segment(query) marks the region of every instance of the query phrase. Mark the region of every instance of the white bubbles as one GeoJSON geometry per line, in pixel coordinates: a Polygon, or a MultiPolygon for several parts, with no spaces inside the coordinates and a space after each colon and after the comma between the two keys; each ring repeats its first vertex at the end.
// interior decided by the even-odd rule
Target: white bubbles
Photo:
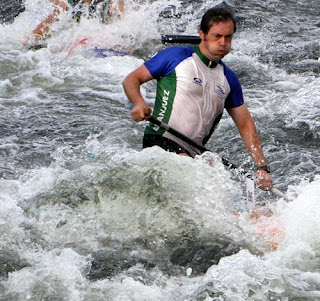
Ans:
{"type": "Polygon", "coordinates": [[[283,292],[284,282],[282,278],[282,272],[279,268],[270,266],[262,259],[257,256],[251,254],[246,250],[244,250],[235,255],[221,259],[218,265],[210,268],[207,272],[202,282],[206,285],[207,289],[212,292],[212,295],[222,296],[224,300],[239,300],[243,301],[248,300],[268,300],[269,297],[279,298],[283,292]],[[231,269],[233,273],[229,273],[231,269]]]}
{"type": "Polygon", "coordinates": [[[15,155],[16,154],[20,151],[20,146],[18,144],[14,143],[5,143],[0,145],[0,155],[4,157],[7,156],[15,155]]]}
{"type": "Polygon", "coordinates": [[[320,82],[319,78],[316,78],[302,86],[296,93],[297,94],[291,96],[288,102],[285,110],[287,114],[286,119],[287,127],[297,129],[303,127],[307,135],[309,131],[316,139],[320,139],[320,101],[319,103],[320,95],[320,82]]]}
{"type": "Polygon", "coordinates": [[[280,81],[282,80],[275,82],[276,83],[272,85],[273,89],[274,89],[280,92],[285,92],[298,91],[300,89],[300,85],[297,83],[290,81],[280,81]]]}
{"type": "Polygon", "coordinates": [[[8,79],[7,79],[3,81],[0,81],[0,95],[1,97],[8,96],[6,95],[10,93],[10,91],[12,91],[14,89],[12,84],[10,80],[8,79]]]}
{"type": "Polygon", "coordinates": [[[128,275],[123,274],[113,278],[114,279],[107,279],[101,280],[91,283],[92,295],[98,300],[107,298],[108,300],[119,301],[151,301],[156,300],[160,301],[173,300],[178,300],[170,290],[174,291],[180,298],[183,293],[176,284],[165,276],[161,271],[154,269],[150,271],[146,271],[143,266],[138,264],[128,270],[128,275]]]}
{"type": "Polygon", "coordinates": [[[90,256],[81,256],[71,249],[65,249],[61,250],[54,250],[38,257],[37,262],[34,263],[33,267],[27,267],[16,272],[10,274],[5,285],[6,289],[6,293],[5,296],[10,296],[21,299],[40,299],[60,298],[61,300],[66,298],[71,301],[76,301],[81,299],[81,290],[86,287],[85,275],[90,265],[91,260],[90,256]]]}
{"type": "MultiPolygon", "coordinates": [[[[223,296],[223,300],[271,300],[268,298],[281,299],[286,297],[289,291],[292,297],[318,298],[319,294],[316,288],[319,283],[319,279],[320,275],[317,269],[319,262],[317,255],[319,248],[319,240],[318,236],[320,223],[318,214],[319,192],[320,186],[319,177],[316,177],[315,181],[308,183],[302,183],[296,189],[299,195],[290,203],[279,203],[278,210],[274,209],[277,213],[275,218],[282,222],[278,225],[282,228],[283,234],[275,252],[268,252],[262,257],[251,254],[246,250],[241,251],[237,254],[230,257],[226,257],[221,259],[218,265],[210,267],[202,281],[203,285],[199,285],[197,295],[206,289],[212,292],[212,295],[216,295],[223,296]]],[[[265,226],[272,222],[271,218],[265,226]]]]}
{"type": "Polygon", "coordinates": [[[317,233],[320,229],[320,224],[319,220],[320,211],[318,208],[318,204],[320,200],[320,181],[319,176],[316,176],[314,181],[310,182],[306,181],[302,181],[300,185],[292,188],[291,194],[298,194],[293,201],[287,204],[280,212],[283,226],[285,229],[285,238],[281,246],[281,250],[280,254],[282,258],[281,263],[294,268],[305,269],[309,270],[318,265],[317,253],[320,247],[320,241],[317,233]]]}
{"type": "Polygon", "coordinates": [[[18,247],[22,243],[25,238],[25,234],[23,230],[19,226],[24,220],[23,211],[18,205],[18,189],[19,191],[18,185],[14,181],[10,181],[0,180],[0,187],[1,191],[0,200],[0,223],[1,225],[0,230],[1,242],[1,246],[5,248],[12,248],[13,245],[18,247]]]}

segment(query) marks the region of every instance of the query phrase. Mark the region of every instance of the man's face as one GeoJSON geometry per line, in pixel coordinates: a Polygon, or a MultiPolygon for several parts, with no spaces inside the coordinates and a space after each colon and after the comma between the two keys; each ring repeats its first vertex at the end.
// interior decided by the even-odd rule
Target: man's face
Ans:
{"type": "Polygon", "coordinates": [[[217,61],[221,59],[230,52],[231,47],[231,43],[234,31],[234,25],[231,19],[230,21],[216,23],[211,26],[207,34],[204,34],[202,30],[199,30],[199,34],[202,41],[199,46],[202,53],[206,56],[212,61],[217,61]]]}

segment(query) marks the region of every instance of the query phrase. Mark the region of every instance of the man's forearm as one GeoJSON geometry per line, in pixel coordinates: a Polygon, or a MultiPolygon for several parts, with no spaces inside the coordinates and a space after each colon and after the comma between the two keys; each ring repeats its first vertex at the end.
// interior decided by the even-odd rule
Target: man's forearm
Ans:
{"type": "Polygon", "coordinates": [[[261,144],[256,128],[255,123],[252,117],[245,104],[241,105],[243,106],[227,109],[230,115],[234,121],[250,155],[251,155],[257,167],[266,165],[267,163],[265,158],[263,152],[261,144]]]}
{"type": "Polygon", "coordinates": [[[263,153],[263,151],[259,137],[257,133],[256,128],[253,122],[253,121],[245,128],[241,128],[240,127],[239,132],[245,144],[248,151],[252,157],[257,167],[267,165],[267,163],[263,153]]]}
{"type": "Polygon", "coordinates": [[[141,94],[140,89],[140,81],[135,77],[129,74],[123,81],[123,87],[126,95],[129,100],[133,105],[133,106],[142,105],[146,105],[144,100],[141,94]]]}

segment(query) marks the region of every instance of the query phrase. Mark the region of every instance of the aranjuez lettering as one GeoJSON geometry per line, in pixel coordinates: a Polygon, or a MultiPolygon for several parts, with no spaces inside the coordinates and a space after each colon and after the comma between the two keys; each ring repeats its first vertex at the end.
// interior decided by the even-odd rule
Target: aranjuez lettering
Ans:
{"type": "Polygon", "coordinates": [[[165,115],[166,109],[167,111],[167,106],[170,93],[170,91],[168,91],[164,90],[164,94],[162,100],[162,105],[159,115],[158,119],[161,121],[162,121],[165,115]]]}

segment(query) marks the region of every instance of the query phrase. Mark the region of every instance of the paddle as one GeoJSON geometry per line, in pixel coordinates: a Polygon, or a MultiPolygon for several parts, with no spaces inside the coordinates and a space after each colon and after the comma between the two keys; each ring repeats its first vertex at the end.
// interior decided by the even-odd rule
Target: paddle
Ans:
{"type": "MultiPolygon", "coordinates": [[[[176,137],[180,139],[199,150],[202,153],[210,150],[201,145],[189,138],[183,134],[174,129],[161,121],[152,116],[147,120],[165,130],[170,133],[176,137]]],[[[236,168],[238,167],[234,166],[233,165],[233,164],[224,159],[223,160],[223,164],[228,165],[231,169],[236,168]]]]}
{"type": "MultiPolygon", "coordinates": [[[[152,116],[147,120],[154,124],[158,126],[171,134],[192,146],[199,150],[202,153],[207,151],[211,152],[210,150],[199,144],[188,137],[159,120],[152,116]]],[[[231,169],[237,169],[239,170],[239,173],[248,177],[249,173],[242,169],[240,169],[235,165],[226,159],[222,157],[222,163],[226,166],[231,169]]],[[[286,195],[277,189],[273,187],[271,190],[273,193],[282,198],[286,201],[288,202],[291,200],[286,197],[286,195]]],[[[249,189],[247,183],[247,193],[249,189]]],[[[253,184],[249,184],[250,187],[253,184]]],[[[249,191],[252,191],[251,187],[249,191]]]]}
{"type": "Polygon", "coordinates": [[[202,41],[201,40],[199,36],[185,35],[164,35],[161,37],[163,45],[164,44],[198,44],[202,41]]]}

